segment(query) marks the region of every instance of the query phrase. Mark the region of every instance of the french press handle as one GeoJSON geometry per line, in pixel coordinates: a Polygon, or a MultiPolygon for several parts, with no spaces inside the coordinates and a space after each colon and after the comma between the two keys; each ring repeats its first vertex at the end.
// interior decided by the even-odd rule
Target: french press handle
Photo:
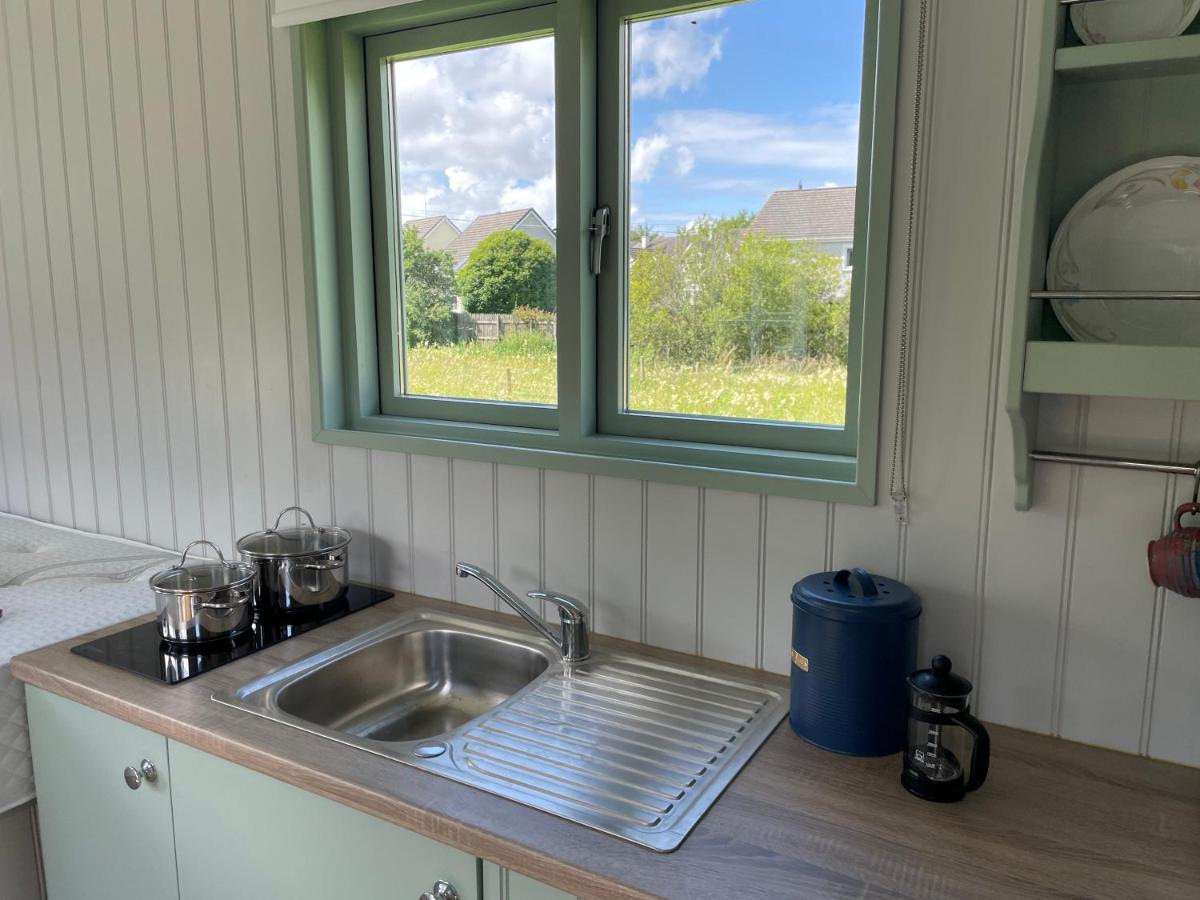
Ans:
{"type": "Polygon", "coordinates": [[[964,786],[966,791],[974,791],[982,785],[987,777],[990,759],[990,738],[986,729],[980,721],[965,710],[951,715],[951,721],[971,734],[972,740],[972,748],[969,775],[964,786]]]}

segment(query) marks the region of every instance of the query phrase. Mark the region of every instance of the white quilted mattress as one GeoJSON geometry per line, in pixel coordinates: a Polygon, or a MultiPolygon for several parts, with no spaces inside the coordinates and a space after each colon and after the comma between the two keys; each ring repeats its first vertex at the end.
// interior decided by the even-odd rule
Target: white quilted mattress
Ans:
{"type": "Polygon", "coordinates": [[[33,799],[34,791],[23,685],[12,677],[9,663],[14,656],[152,611],[154,607],[153,595],[145,582],[150,575],[172,562],[173,554],[147,545],[88,534],[0,513],[0,658],[0,813],[33,799]]]}

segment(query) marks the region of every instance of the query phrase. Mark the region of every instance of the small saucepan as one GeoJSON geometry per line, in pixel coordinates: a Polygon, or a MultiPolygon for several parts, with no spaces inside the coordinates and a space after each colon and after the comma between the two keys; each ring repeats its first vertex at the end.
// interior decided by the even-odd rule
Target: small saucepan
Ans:
{"type": "Polygon", "coordinates": [[[166,640],[177,643],[192,644],[232,638],[248,628],[252,621],[252,597],[255,572],[252,566],[238,562],[226,562],[218,547],[205,539],[189,543],[176,565],[153,576],[149,583],[155,594],[160,635],[166,640]],[[187,563],[191,549],[205,544],[216,552],[219,562],[200,560],[187,563]]]}
{"type": "Polygon", "coordinates": [[[281,512],[272,528],[244,536],[236,544],[242,559],[257,571],[257,583],[254,603],[260,613],[268,616],[308,611],[339,599],[348,587],[347,549],[352,537],[348,530],[333,526],[316,526],[312,516],[301,507],[288,507],[281,512]],[[295,511],[308,518],[308,526],[280,528],[283,515],[295,511]]]}

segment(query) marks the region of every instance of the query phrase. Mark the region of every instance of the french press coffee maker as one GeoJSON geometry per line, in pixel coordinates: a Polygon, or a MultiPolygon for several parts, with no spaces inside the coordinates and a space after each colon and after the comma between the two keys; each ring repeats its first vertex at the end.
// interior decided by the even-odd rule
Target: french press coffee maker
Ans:
{"type": "Polygon", "coordinates": [[[976,790],[986,779],[989,764],[990,742],[986,729],[969,711],[969,697],[973,687],[968,680],[951,672],[952,664],[948,657],[941,655],[933,657],[931,668],[913,672],[907,679],[910,690],[907,748],[904,754],[901,782],[908,791],[921,798],[939,802],[960,801],[966,792],[976,790]],[[960,759],[969,753],[969,764],[965,772],[960,759]]]}

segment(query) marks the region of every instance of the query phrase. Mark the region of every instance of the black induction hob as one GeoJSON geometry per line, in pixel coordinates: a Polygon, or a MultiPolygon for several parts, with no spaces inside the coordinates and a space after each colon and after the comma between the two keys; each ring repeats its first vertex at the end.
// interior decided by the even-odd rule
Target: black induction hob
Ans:
{"type": "Polygon", "coordinates": [[[343,596],[312,611],[267,619],[256,616],[251,627],[234,638],[187,647],[165,641],[161,638],[157,621],[151,621],[72,647],[72,653],[170,685],[176,684],[378,603],[393,596],[391,592],[359,585],[350,585],[343,596]]]}

